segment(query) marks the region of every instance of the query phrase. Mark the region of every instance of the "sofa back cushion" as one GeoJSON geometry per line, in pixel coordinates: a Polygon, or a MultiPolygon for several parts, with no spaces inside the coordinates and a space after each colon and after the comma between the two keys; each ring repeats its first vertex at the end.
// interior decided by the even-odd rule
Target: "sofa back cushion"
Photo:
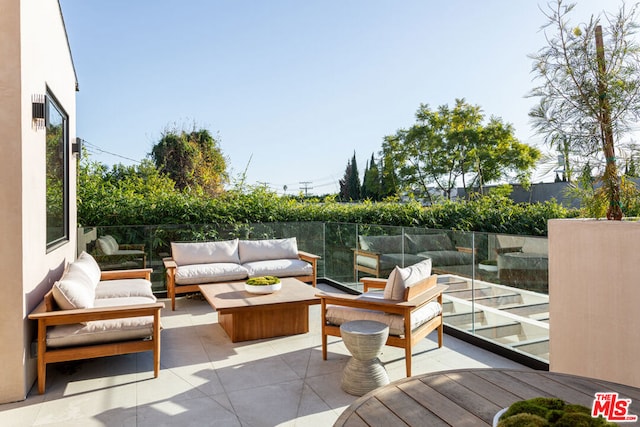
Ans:
{"type": "Polygon", "coordinates": [[[403,253],[403,235],[377,236],[368,236],[360,235],[359,237],[360,249],[383,254],[396,253],[403,253]]]}
{"type": "Polygon", "coordinates": [[[95,287],[89,277],[80,266],[71,263],[61,278],[53,285],[53,295],[56,302],[60,308],[65,310],[70,309],[76,309],[91,308],[94,306],[95,294],[95,287]]]}
{"type": "Polygon", "coordinates": [[[240,262],[238,254],[238,239],[233,240],[209,242],[195,242],[185,243],[171,242],[172,254],[173,260],[179,265],[209,264],[210,263],[234,263],[238,264],[240,262]]]}
{"type": "Polygon", "coordinates": [[[83,251],[76,260],[73,264],[84,271],[90,279],[94,289],[100,281],[101,275],[101,271],[99,265],[91,255],[83,251]]]}
{"type": "Polygon", "coordinates": [[[383,292],[383,298],[400,301],[404,300],[405,290],[415,284],[431,276],[432,264],[431,258],[404,268],[401,268],[396,266],[389,276],[383,292]]]}
{"type": "Polygon", "coordinates": [[[240,262],[244,264],[249,262],[279,259],[298,259],[298,254],[297,241],[295,237],[290,238],[258,240],[241,240],[239,243],[239,250],[240,262]]]}
{"type": "Polygon", "coordinates": [[[447,251],[456,250],[451,240],[447,234],[441,234],[407,235],[407,239],[409,244],[409,253],[415,253],[433,251],[447,251]]]}

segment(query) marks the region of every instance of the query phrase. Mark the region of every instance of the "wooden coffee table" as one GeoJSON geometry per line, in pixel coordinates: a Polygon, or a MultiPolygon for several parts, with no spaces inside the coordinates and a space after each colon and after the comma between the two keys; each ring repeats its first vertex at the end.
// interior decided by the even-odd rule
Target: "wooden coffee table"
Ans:
{"type": "Polygon", "coordinates": [[[271,294],[253,294],[244,290],[244,281],[236,282],[207,284],[199,286],[201,293],[209,303],[218,313],[218,321],[233,342],[307,333],[309,329],[309,305],[320,303],[320,299],[315,296],[317,289],[294,278],[282,278],[282,289],[271,294]]]}

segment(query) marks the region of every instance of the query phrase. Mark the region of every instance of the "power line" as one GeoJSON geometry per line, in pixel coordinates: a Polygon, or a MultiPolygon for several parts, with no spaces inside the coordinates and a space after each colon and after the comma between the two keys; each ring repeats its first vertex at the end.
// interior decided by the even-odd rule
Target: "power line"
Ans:
{"type": "MultiPolygon", "coordinates": [[[[97,145],[83,139],[82,140],[83,144],[85,144],[85,146],[90,146],[92,149],[101,153],[106,154],[127,160],[140,164],[143,163],[139,160],[136,160],[122,155],[111,152],[108,151],[101,148],[97,145]]],[[[90,152],[92,151],[87,150],[90,152]]]]}

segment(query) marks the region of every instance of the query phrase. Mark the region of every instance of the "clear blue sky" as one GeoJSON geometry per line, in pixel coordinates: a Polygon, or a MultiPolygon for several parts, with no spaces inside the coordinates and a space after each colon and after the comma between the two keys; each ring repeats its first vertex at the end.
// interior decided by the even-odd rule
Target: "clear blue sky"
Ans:
{"type": "MultiPolygon", "coordinates": [[[[231,175],[235,179],[246,169],[248,184],[267,183],[277,192],[299,193],[302,182],[308,182],[314,194],[337,192],[347,164],[355,151],[361,175],[369,158],[380,151],[383,137],[411,125],[420,102],[435,107],[445,104],[452,106],[457,97],[482,108],[487,118],[497,116],[514,125],[519,140],[543,148],[541,138],[532,133],[527,114],[536,101],[524,97],[533,86],[529,55],[544,46],[544,35],[539,30],[545,19],[538,7],[546,8],[546,1],[530,0],[410,0],[108,0],[60,0],[79,81],[77,100],[77,135],[88,141],[92,159],[107,164],[131,164],[146,157],[167,127],[205,127],[218,137],[223,153],[228,157],[231,175]]],[[[575,24],[605,9],[614,13],[622,2],[615,0],[577,0],[575,24]]]]}

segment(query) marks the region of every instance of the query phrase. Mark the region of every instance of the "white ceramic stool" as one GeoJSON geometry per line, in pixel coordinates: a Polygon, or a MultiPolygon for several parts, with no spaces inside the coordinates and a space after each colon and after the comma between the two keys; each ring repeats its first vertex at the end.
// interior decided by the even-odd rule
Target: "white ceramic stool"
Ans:
{"type": "Polygon", "coordinates": [[[345,322],[340,326],[341,336],[345,345],[353,356],[348,362],[343,372],[341,385],[343,390],[352,395],[361,396],[374,389],[389,383],[388,376],[378,357],[382,347],[386,342],[389,332],[388,326],[380,322],[363,320],[345,322]]]}

